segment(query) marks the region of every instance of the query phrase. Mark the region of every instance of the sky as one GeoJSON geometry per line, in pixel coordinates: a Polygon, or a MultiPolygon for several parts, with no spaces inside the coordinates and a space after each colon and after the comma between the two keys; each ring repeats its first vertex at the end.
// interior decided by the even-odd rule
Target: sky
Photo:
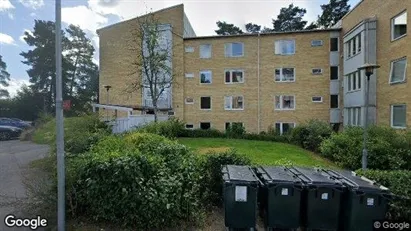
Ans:
{"type": "MultiPolygon", "coordinates": [[[[320,5],[328,2],[330,0],[161,0],[62,0],[62,26],[67,27],[70,23],[80,26],[91,40],[97,51],[93,60],[98,64],[98,37],[95,31],[99,28],[142,15],[146,13],[179,4],[184,3],[185,12],[198,36],[214,35],[217,28],[216,21],[220,20],[235,24],[245,30],[244,25],[249,22],[272,28],[272,19],[276,18],[282,7],[286,7],[291,3],[308,10],[304,18],[309,22],[314,21],[321,12],[320,5]]],[[[28,84],[29,78],[27,74],[28,66],[22,63],[23,59],[20,53],[31,49],[24,41],[24,32],[33,30],[35,19],[55,21],[55,0],[0,0],[0,54],[7,65],[7,70],[11,76],[11,81],[8,89],[12,97],[23,84],[28,84]]],[[[348,0],[352,7],[361,0],[348,0]]]]}

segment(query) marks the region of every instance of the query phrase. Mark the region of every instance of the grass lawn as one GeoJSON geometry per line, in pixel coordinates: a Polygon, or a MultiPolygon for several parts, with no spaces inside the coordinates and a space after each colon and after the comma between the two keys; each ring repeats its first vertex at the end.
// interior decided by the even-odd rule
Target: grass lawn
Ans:
{"type": "Polygon", "coordinates": [[[210,151],[224,151],[231,148],[235,148],[238,152],[247,156],[252,160],[253,164],[262,165],[275,165],[277,160],[286,159],[290,161],[295,165],[304,166],[317,166],[333,168],[338,168],[335,164],[313,153],[294,145],[274,142],[236,139],[213,138],[179,138],[179,142],[196,151],[199,153],[204,154],[210,151]]]}

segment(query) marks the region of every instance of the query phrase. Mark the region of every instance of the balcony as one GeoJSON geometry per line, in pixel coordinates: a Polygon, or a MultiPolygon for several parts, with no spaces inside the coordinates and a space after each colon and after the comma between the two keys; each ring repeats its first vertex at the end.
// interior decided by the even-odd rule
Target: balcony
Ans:
{"type": "Polygon", "coordinates": [[[330,123],[340,123],[341,121],[341,112],[339,108],[331,108],[330,111],[330,123]]]}

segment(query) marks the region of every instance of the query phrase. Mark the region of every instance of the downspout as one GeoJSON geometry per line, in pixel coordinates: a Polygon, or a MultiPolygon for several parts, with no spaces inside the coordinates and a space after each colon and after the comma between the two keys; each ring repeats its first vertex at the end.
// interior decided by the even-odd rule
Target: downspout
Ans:
{"type": "Polygon", "coordinates": [[[257,102],[258,100],[257,107],[257,111],[258,117],[257,119],[258,123],[257,130],[259,135],[260,131],[260,121],[261,123],[260,114],[260,33],[258,33],[258,39],[257,56],[257,82],[258,80],[257,89],[258,94],[257,97],[257,102]]]}

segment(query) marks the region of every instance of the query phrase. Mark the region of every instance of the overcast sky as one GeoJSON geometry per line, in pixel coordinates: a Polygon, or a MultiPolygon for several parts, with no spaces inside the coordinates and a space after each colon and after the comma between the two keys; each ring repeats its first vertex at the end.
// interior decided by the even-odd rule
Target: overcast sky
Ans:
{"type": "MultiPolygon", "coordinates": [[[[98,49],[98,37],[95,32],[98,28],[141,15],[147,12],[153,11],[179,4],[184,3],[185,11],[197,35],[202,36],[215,34],[216,26],[216,21],[220,20],[236,24],[244,29],[244,24],[251,22],[272,28],[271,20],[276,17],[282,7],[286,7],[291,3],[307,9],[305,20],[310,22],[316,19],[321,12],[320,5],[328,2],[330,0],[297,0],[293,1],[287,0],[174,0],[99,0],[62,0],[62,16],[63,26],[70,24],[79,25],[93,41],[93,45],[98,49]]],[[[20,52],[30,49],[24,41],[22,36],[24,31],[33,29],[35,19],[48,20],[55,20],[54,0],[0,0],[0,54],[8,66],[7,70],[13,80],[9,90],[13,95],[18,87],[29,80],[26,71],[29,67],[21,63],[22,59],[20,52]]],[[[352,7],[361,0],[349,0],[352,7]]],[[[94,62],[98,63],[98,53],[96,53],[94,62]]]]}

